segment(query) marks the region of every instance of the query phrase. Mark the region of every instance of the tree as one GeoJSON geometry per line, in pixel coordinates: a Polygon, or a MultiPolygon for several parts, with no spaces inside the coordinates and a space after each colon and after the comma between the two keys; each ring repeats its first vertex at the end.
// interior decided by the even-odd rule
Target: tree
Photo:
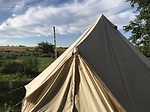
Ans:
{"type": "Polygon", "coordinates": [[[52,43],[44,42],[40,42],[42,43],[38,43],[37,49],[39,52],[46,53],[54,53],[54,45],[50,44],[52,43]]]}
{"type": "Polygon", "coordinates": [[[134,45],[142,52],[145,56],[150,57],[150,0],[127,0],[128,3],[129,1],[132,7],[136,7],[136,9],[135,13],[137,13],[136,18],[135,20],[131,21],[130,21],[129,25],[125,26],[124,25],[124,29],[126,32],[131,31],[131,37],[129,39],[133,44],[134,45]]]}

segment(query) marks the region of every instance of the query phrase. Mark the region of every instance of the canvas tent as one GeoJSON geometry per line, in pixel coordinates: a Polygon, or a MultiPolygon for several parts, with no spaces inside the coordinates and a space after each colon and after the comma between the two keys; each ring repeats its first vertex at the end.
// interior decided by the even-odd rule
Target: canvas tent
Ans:
{"type": "Polygon", "coordinates": [[[86,30],[77,41],[72,44],[64,53],[31,82],[25,86],[26,90],[26,94],[23,101],[22,112],[126,112],[150,112],[150,61],[132,45],[128,41],[104,15],[102,15],[92,24],[86,30]]]}

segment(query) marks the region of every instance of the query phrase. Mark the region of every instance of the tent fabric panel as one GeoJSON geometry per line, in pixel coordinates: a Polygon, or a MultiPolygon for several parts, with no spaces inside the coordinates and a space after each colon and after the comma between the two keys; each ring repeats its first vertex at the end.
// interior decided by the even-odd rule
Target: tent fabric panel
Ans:
{"type": "Polygon", "coordinates": [[[148,59],[147,59],[119,33],[110,23],[107,19],[103,16],[97,24],[94,29],[81,44],[77,47],[80,54],[92,68],[100,78],[105,84],[115,97],[120,103],[127,111],[138,112],[140,112],[144,110],[146,112],[150,111],[150,109],[148,106],[150,103],[150,95],[149,97],[150,89],[150,63],[148,59]]]}
{"type": "Polygon", "coordinates": [[[71,58],[54,74],[39,88],[29,96],[25,99],[24,99],[26,103],[23,108],[22,112],[28,112],[47,111],[56,111],[56,112],[60,110],[60,112],[61,112],[61,109],[69,108],[70,104],[69,103],[71,102],[66,100],[67,99],[69,100],[69,98],[66,98],[70,96],[69,88],[71,81],[71,70],[72,58],[71,58]],[[69,72],[70,74],[68,74],[69,72]],[[49,106],[50,105],[52,106],[49,106]],[[65,105],[67,106],[64,106],[65,105]]]}
{"type": "Polygon", "coordinates": [[[93,71],[88,67],[82,58],[78,55],[77,56],[71,57],[55,74],[51,75],[51,77],[42,85],[38,89],[25,99],[26,104],[22,112],[52,112],[50,111],[57,112],[92,112],[90,111],[99,112],[99,111],[106,112],[115,112],[113,111],[120,112],[125,112],[124,110],[119,104],[107,90],[106,88],[99,80],[95,75],[93,71]]]}
{"type": "Polygon", "coordinates": [[[94,111],[95,112],[100,112],[98,111],[107,112],[125,112],[125,111],[121,105],[119,103],[112,95],[104,84],[97,76],[95,73],[85,61],[79,55],[79,62],[80,60],[79,68],[80,82],[79,99],[81,98],[85,99],[79,101],[79,105],[81,105],[85,104],[84,107],[80,108],[82,109],[78,111],[80,112],[84,112],[88,110],[88,112],[94,111]]]}

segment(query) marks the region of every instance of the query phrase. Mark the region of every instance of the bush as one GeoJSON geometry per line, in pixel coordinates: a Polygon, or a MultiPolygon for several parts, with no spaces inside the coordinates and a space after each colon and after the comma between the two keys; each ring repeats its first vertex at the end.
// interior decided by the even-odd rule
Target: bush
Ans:
{"type": "Polygon", "coordinates": [[[2,59],[3,55],[1,51],[0,54],[0,59],[2,59]]]}
{"type": "Polygon", "coordinates": [[[0,60],[0,67],[2,67],[3,62],[0,60]]]}
{"type": "Polygon", "coordinates": [[[14,74],[20,72],[21,68],[22,70],[24,65],[20,62],[18,62],[14,61],[16,62],[11,61],[7,61],[9,62],[2,63],[1,70],[2,73],[9,74],[14,74]]]}
{"type": "Polygon", "coordinates": [[[22,73],[26,75],[29,75],[34,76],[38,74],[39,74],[39,62],[37,58],[35,57],[25,57],[21,59],[21,61],[24,66],[21,72],[22,73]]]}
{"type": "Polygon", "coordinates": [[[4,63],[3,62],[0,68],[0,71],[4,74],[14,74],[18,73],[24,75],[26,75],[37,76],[35,75],[39,74],[39,62],[37,58],[35,57],[27,57],[27,56],[20,59],[21,60],[13,61],[8,61],[4,63]]]}
{"type": "Polygon", "coordinates": [[[9,53],[4,53],[3,56],[3,58],[10,59],[17,59],[18,55],[14,53],[8,52],[9,53]]]}

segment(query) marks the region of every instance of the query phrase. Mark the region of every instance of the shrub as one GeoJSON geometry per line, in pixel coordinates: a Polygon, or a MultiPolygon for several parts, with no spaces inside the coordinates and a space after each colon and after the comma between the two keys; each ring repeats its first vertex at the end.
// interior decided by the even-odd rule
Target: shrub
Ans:
{"type": "Polygon", "coordinates": [[[0,54],[0,60],[3,56],[2,52],[1,51],[0,54]]]}
{"type": "Polygon", "coordinates": [[[37,58],[35,57],[25,57],[21,59],[21,61],[24,66],[21,72],[22,73],[26,75],[29,75],[34,76],[38,74],[39,74],[39,62],[37,58]]]}
{"type": "Polygon", "coordinates": [[[14,61],[16,62],[11,61],[7,61],[9,62],[2,63],[1,70],[2,73],[7,74],[14,74],[20,72],[21,69],[23,69],[23,64],[20,62],[14,61]]]}
{"type": "Polygon", "coordinates": [[[6,53],[6,51],[3,55],[3,58],[10,59],[17,59],[18,55],[15,53],[10,52],[6,53]]]}
{"type": "Polygon", "coordinates": [[[39,74],[39,62],[37,58],[35,57],[31,57],[31,56],[29,57],[27,56],[20,59],[21,60],[13,61],[8,61],[4,63],[1,64],[0,68],[0,72],[4,74],[14,74],[18,73],[24,75],[30,75],[34,77],[35,76],[38,74],[39,74]]]}

